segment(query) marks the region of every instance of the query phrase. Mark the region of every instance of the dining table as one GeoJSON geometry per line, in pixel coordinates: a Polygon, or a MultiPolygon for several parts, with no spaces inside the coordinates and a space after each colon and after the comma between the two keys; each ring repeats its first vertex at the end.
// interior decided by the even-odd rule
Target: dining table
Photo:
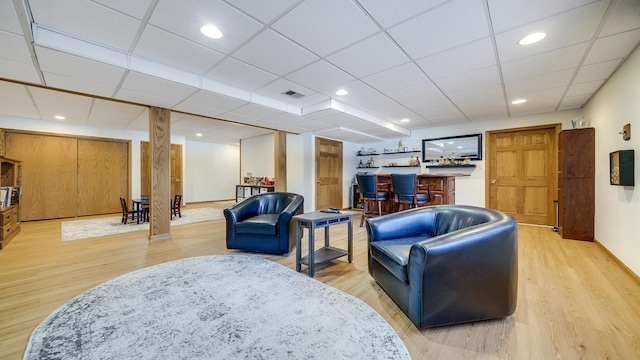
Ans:
{"type": "Polygon", "coordinates": [[[142,216],[142,221],[144,222],[148,221],[148,213],[149,203],[150,205],[149,197],[142,196],[141,198],[132,199],[133,207],[133,208],[137,215],[136,220],[137,224],[141,223],[140,222],[141,214],[142,216]]]}

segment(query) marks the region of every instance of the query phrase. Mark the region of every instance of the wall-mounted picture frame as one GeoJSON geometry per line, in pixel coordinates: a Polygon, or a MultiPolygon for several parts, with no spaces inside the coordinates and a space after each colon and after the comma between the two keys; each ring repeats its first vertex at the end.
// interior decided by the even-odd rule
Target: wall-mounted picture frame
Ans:
{"type": "Polygon", "coordinates": [[[634,186],[634,150],[618,150],[610,153],[610,184],[620,186],[634,186]]]}

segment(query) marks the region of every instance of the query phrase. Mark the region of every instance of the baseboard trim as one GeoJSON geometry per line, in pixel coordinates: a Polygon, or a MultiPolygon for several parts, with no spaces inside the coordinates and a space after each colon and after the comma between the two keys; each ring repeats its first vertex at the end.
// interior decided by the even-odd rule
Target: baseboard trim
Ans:
{"type": "Polygon", "coordinates": [[[640,284],[640,276],[633,271],[617,257],[607,248],[601,243],[596,239],[594,239],[594,242],[606,253],[611,257],[616,264],[617,264],[627,273],[639,284],[640,284]]]}
{"type": "Polygon", "coordinates": [[[150,236],[149,239],[150,242],[164,240],[168,240],[172,239],[172,234],[170,233],[166,234],[162,234],[150,236]]]}

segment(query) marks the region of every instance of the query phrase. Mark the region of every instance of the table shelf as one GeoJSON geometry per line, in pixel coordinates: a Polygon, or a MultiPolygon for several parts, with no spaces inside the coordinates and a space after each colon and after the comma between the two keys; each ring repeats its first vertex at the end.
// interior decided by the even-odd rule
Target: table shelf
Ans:
{"type": "MultiPolygon", "coordinates": [[[[328,262],[341,257],[349,254],[348,251],[330,246],[326,246],[320,249],[319,249],[314,252],[314,264],[320,264],[328,262]]],[[[308,255],[300,259],[300,263],[308,266],[309,262],[308,255]]]]}

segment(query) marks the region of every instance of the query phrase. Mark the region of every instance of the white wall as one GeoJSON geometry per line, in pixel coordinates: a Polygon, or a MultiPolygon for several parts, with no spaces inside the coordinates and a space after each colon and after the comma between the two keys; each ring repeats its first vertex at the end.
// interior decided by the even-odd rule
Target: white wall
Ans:
{"type": "Polygon", "coordinates": [[[193,202],[211,201],[235,199],[236,195],[235,190],[235,186],[240,183],[238,179],[238,174],[240,174],[240,147],[237,145],[230,145],[209,143],[192,141],[187,141],[185,148],[186,159],[185,170],[186,185],[184,189],[186,203],[193,202]]]}
{"type": "Polygon", "coordinates": [[[241,160],[238,184],[242,183],[242,177],[247,176],[247,173],[251,173],[254,176],[259,176],[274,177],[275,162],[274,153],[275,155],[274,142],[274,134],[268,134],[240,140],[241,141],[241,160]]]}
{"type": "Polygon", "coordinates": [[[596,173],[595,186],[596,190],[595,233],[596,239],[636,274],[640,276],[640,234],[638,224],[640,209],[640,195],[637,189],[640,185],[639,166],[638,158],[640,154],[635,150],[634,174],[636,187],[624,187],[610,185],[609,172],[609,153],[618,150],[638,149],[640,144],[640,49],[636,50],[589,102],[585,108],[584,114],[596,131],[596,173]],[[620,132],[626,123],[631,124],[631,140],[624,141],[620,132]]]}

